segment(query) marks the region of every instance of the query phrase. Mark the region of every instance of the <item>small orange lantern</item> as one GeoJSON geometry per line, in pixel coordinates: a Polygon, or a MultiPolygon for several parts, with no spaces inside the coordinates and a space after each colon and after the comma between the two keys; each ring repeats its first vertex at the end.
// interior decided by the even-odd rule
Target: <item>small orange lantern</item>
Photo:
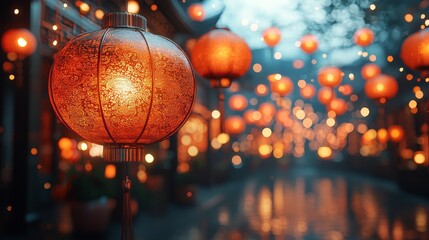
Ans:
{"type": "Polygon", "coordinates": [[[318,80],[321,85],[327,87],[334,87],[340,84],[342,80],[343,73],[342,73],[341,69],[340,69],[336,67],[324,67],[319,70],[318,76],[318,80]]]}
{"type": "Polygon", "coordinates": [[[306,84],[303,88],[300,89],[300,95],[305,99],[309,99],[313,98],[316,92],[316,89],[314,85],[310,84],[306,84]]]}
{"type": "Polygon", "coordinates": [[[328,107],[329,111],[333,111],[335,112],[337,116],[342,115],[347,111],[347,104],[345,100],[340,98],[333,98],[328,105],[328,107]]]}
{"type": "Polygon", "coordinates": [[[20,29],[11,29],[5,32],[2,37],[2,47],[5,53],[13,53],[17,54],[20,59],[22,59],[34,53],[37,47],[37,42],[36,38],[30,30],[22,28],[20,29]]]}
{"type": "Polygon", "coordinates": [[[388,128],[389,136],[389,137],[392,142],[400,142],[403,138],[405,133],[403,127],[399,125],[392,125],[388,128]]]}
{"type": "Polygon", "coordinates": [[[429,51],[428,47],[429,41],[429,31],[425,29],[412,34],[407,37],[402,44],[400,56],[405,65],[411,69],[420,71],[429,69],[429,51]]]}
{"type": "Polygon", "coordinates": [[[371,29],[367,28],[362,28],[355,32],[354,37],[354,42],[358,45],[364,47],[368,46],[373,43],[375,37],[373,32],[371,29]]]}
{"type": "Polygon", "coordinates": [[[203,5],[198,3],[194,3],[196,4],[192,4],[188,7],[187,12],[189,16],[193,21],[197,21],[200,22],[204,20],[205,18],[205,10],[203,5]]]}
{"type": "Polygon", "coordinates": [[[327,87],[322,87],[318,92],[318,99],[320,103],[324,105],[328,105],[331,101],[331,100],[335,98],[335,96],[334,92],[331,88],[327,87]]]}
{"type": "Polygon", "coordinates": [[[314,35],[312,35],[308,34],[310,35],[305,35],[301,38],[300,43],[300,47],[304,52],[308,54],[312,54],[318,49],[318,45],[319,43],[317,39],[314,35]]]}
{"type": "Polygon", "coordinates": [[[229,100],[229,105],[231,109],[232,110],[237,111],[241,111],[245,109],[247,107],[248,103],[246,97],[242,96],[244,95],[237,94],[232,96],[231,96],[229,100]]]}
{"type": "Polygon", "coordinates": [[[287,95],[291,93],[294,87],[292,80],[289,78],[284,76],[279,80],[277,80],[270,82],[271,91],[275,93],[276,93],[282,97],[287,95]]]}
{"type": "Polygon", "coordinates": [[[281,30],[276,27],[270,27],[263,32],[263,39],[266,44],[270,47],[272,47],[276,46],[281,39],[281,30]]]}
{"type": "Polygon", "coordinates": [[[376,77],[369,80],[365,82],[364,90],[367,96],[372,99],[380,101],[380,103],[385,103],[386,101],[387,100],[392,98],[397,94],[398,90],[398,84],[396,80],[391,76],[383,74],[381,74],[376,77]]]}
{"type": "Polygon", "coordinates": [[[225,121],[225,132],[232,135],[236,135],[240,134],[245,130],[246,126],[245,122],[242,117],[238,116],[229,116],[225,121]]]}
{"type": "Polygon", "coordinates": [[[377,76],[380,74],[381,74],[381,69],[377,64],[369,63],[363,66],[361,70],[361,74],[364,80],[368,80],[377,76]]]}

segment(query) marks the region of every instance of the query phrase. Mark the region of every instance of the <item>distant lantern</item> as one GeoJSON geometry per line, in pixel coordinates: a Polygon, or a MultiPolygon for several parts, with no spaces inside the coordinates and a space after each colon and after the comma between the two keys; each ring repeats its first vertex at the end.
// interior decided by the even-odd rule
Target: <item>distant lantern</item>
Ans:
{"type": "Polygon", "coordinates": [[[198,3],[194,3],[196,4],[191,4],[187,10],[187,12],[189,16],[193,21],[197,21],[200,22],[204,20],[206,15],[205,10],[203,5],[198,3]]]}
{"type": "Polygon", "coordinates": [[[425,29],[412,34],[407,37],[402,44],[401,51],[400,55],[402,60],[407,67],[413,70],[421,71],[424,70],[429,70],[429,48],[427,47],[429,44],[429,30],[425,29]]]}
{"type": "Polygon", "coordinates": [[[22,28],[20,29],[11,29],[5,32],[2,37],[2,47],[5,53],[13,53],[17,54],[20,59],[27,57],[34,53],[37,47],[37,42],[36,38],[30,30],[22,28]]]}
{"type": "Polygon", "coordinates": [[[277,80],[270,82],[271,91],[275,93],[276,93],[282,97],[287,95],[291,93],[294,87],[292,80],[289,78],[284,76],[279,80],[277,80]]]}
{"type": "Polygon", "coordinates": [[[139,1],[131,0],[127,2],[127,11],[130,13],[136,14],[139,13],[140,9],[140,6],[138,2],[139,1]]]}
{"type": "Polygon", "coordinates": [[[277,45],[281,39],[281,30],[276,27],[270,27],[263,32],[263,39],[266,44],[270,47],[273,47],[277,45]]]}
{"type": "Polygon", "coordinates": [[[400,142],[403,138],[405,134],[404,131],[403,127],[399,125],[392,125],[388,128],[389,138],[392,142],[400,142]]]}
{"type": "Polygon", "coordinates": [[[232,109],[230,110],[238,111],[242,111],[247,107],[248,103],[246,97],[240,94],[236,94],[236,95],[231,96],[229,100],[229,107],[232,109]]]}
{"type": "Polygon", "coordinates": [[[380,75],[365,82],[364,90],[367,96],[372,99],[380,101],[381,103],[385,103],[386,101],[387,100],[392,98],[397,94],[398,90],[398,84],[396,80],[396,79],[391,76],[383,74],[380,74],[380,75]]]}
{"type": "Polygon", "coordinates": [[[364,80],[368,80],[377,76],[380,74],[381,74],[381,69],[377,64],[369,63],[363,66],[361,70],[361,74],[364,80]]]}
{"type": "Polygon", "coordinates": [[[330,111],[334,111],[337,116],[342,115],[347,111],[347,104],[345,100],[340,98],[333,98],[328,105],[328,110],[330,111]]]}
{"type": "Polygon", "coordinates": [[[237,135],[243,133],[246,127],[246,126],[245,122],[242,117],[238,116],[231,116],[225,119],[225,132],[232,135],[237,135]]]}
{"type": "Polygon", "coordinates": [[[330,66],[332,67],[324,67],[319,70],[318,76],[318,80],[321,85],[327,87],[334,87],[340,84],[342,80],[342,76],[343,74],[340,68],[334,67],[330,66]]]}
{"type": "Polygon", "coordinates": [[[319,43],[317,38],[313,35],[308,34],[310,35],[305,35],[301,38],[300,43],[300,47],[305,53],[309,54],[313,54],[318,48],[319,43]]]}
{"type": "Polygon", "coordinates": [[[305,99],[309,99],[313,98],[316,92],[316,89],[314,85],[310,84],[306,84],[303,88],[300,89],[300,95],[305,99]]]}
{"type": "Polygon", "coordinates": [[[364,28],[357,30],[354,35],[354,42],[358,45],[364,47],[371,45],[373,42],[375,37],[373,32],[371,29],[367,28],[364,28]]]}
{"type": "Polygon", "coordinates": [[[212,87],[225,88],[229,87],[231,85],[231,81],[244,75],[250,67],[252,59],[252,54],[251,50],[245,41],[237,35],[226,29],[214,29],[200,37],[195,44],[190,54],[192,63],[196,71],[202,76],[210,80],[212,87]]]}
{"type": "Polygon", "coordinates": [[[336,98],[335,97],[334,91],[331,88],[327,87],[322,87],[318,92],[318,99],[321,104],[326,105],[330,103],[332,99],[336,98]]]}

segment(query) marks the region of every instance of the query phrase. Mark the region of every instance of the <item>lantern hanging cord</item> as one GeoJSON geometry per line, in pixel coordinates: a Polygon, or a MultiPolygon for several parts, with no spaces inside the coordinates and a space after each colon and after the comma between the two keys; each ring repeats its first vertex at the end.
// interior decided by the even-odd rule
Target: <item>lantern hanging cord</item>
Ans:
{"type": "Polygon", "coordinates": [[[130,199],[131,181],[128,176],[129,172],[128,165],[126,162],[123,167],[124,171],[124,179],[122,183],[123,198],[122,215],[122,235],[121,239],[124,240],[134,240],[133,230],[132,225],[132,221],[131,206],[130,199]]]}
{"type": "Polygon", "coordinates": [[[218,93],[219,113],[220,111],[220,127],[221,133],[224,133],[225,131],[224,121],[225,117],[225,105],[224,101],[225,97],[221,88],[219,88],[218,93]]]}

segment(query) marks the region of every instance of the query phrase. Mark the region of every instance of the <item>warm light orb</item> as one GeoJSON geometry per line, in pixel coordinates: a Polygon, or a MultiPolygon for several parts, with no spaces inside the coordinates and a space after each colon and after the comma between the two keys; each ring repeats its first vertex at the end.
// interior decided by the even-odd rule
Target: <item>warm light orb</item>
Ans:
{"type": "Polygon", "coordinates": [[[325,159],[330,159],[332,155],[332,149],[330,147],[326,146],[321,146],[323,147],[319,147],[317,153],[320,158],[325,159]]]}
{"type": "Polygon", "coordinates": [[[330,111],[334,111],[337,116],[342,115],[347,111],[347,104],[345,100],[340,98],[333,98],[328,105],[328,110],[330,111]]]}
{"type": "Polygon", "coordinates": [[[17,54],[20,59],[21,59],[34,53],[37,47],[37,38],[33,35],[31,31],[21,28],[23,29],[11,29],[5,32],[2,37],[2,47],[4,52],[17,54]]]}
{"type": "Polygon", "coordinates": [[[240,134],[245,130],[246,126],[245,122],[242,117],[238,116],[231,116],[225,119],[225,132],[231,135],[236,135],[240,134]]]}
{"type": "Polygon", "coordinates": [[[388,129],[382,128],[381,128],[377,130],[377,138],[380,143],[385,143],[387,142],[389,138],[389,134],[387,130],[388,129]]]}
{"type": "Polygon", "coordinates": [[[263,39],[266,44],[270,47],[273,47],[277,45],[281,39],[281,32],[279,28],[275,27],[270,27],[263,32],[263,39]]]}
{"type": "Polygon", "coordinates": [[[205,10],[203,5],[198,3],[194,3],[189,6],[187,10],[188,15],[193,21],[197,21],[200,22],[204,20],[206,15],[205,10]]]}
{"type": "Polygon", "coordinates": [[[429,44],[429,30],[425,29],[412,34],[407,37],[402,44],[400,55],[403,62],[407,67],[413,70],[421,71],[425,70],[429,70],[429,48],[427,47],[429,44]]]}
{"type": "Polygon", "coordinates": [[[353,87],[351,85],[347,84],[343,84],[338,87],[338,90],[342,95],[347,96],[351,95],[353,92],[353,87]]]}
{"type": "Polygon", "coordinates": [[[354,37],[354,42],[358,45],[364,47],[371,45],[373,42],[375,37],[373,32],[371,29],[367,28],[362,28],[355,32],[354,37]]]}
{"type": "Polygon", "coordinates": [[[426,162],[426,158],[424,152],[422,151],[418,151],[414,153],[414,162],[417,164],[424,164],[426,162]]]}
{"type": "Polygon", "coordinates": [[[276,108],[273,103],[268,102],[264,102],[266,103],[262,103],[259,107],[258,110],[262,115],[263,116],[273,117],[274,116],[276,112],[276,108]]]}
{"type": "Polygon", "coordinates": [[[133,13],[135,14],[139,13],[140,7],[139,3],[138,2],[138,1],[133,0],[129,0],[127,4],[127,10],[129,13],[133,13]]]}
{"type": "Polygon", "coordinates": [[[305,53],[309,54],[313,54],[318,48],[319,43],[317,38],[313,35],[309,34],[310,35],[305,35],[301,38],[300,43],[300,47],[305,53]]]}
{"type": "Polygon", "coordinates": [[[388,128],[389,136],[390,140],[393,142],[400,142],[403,138],[405,134],[404,131],[403,127],[399,125],[392,125],[388,128]]]}
{"type": "Polygon", "coordinates": [[[360,113],[363,117],[367,117],[370,113],[370,112],[369,108],[365,107],[362,107],[360,111],[360,113]]]}
{"type": "Polygon", "coordinates": [[[85,4],[84,2],[80,4],[79,7],[79,11],[84,14],[88,13],[90,11],[90,7],[86,2],[85,4]]]}
{"type": "Polygon", "coordinates": [[[300,89],[300,93],[301,97],[305,99],[309,99],[313,98],[316,93],[316,89],[314,85],[312,84],[306,84],[305,86],[300,89]]]}
{"type": "Polygon", "coordinates": [[[320,103],[324,105],[328,105],[331,101],[334,97],[335,99],[335,94],[333,90],[331,88],[327,87],[322,87],[318,92],[318,99],[320,103]]]}
{"type": "Polygon", "coordinates": [[[238,111],[242,111],[247,108],[248,102],[246,98],[246,97],[240,94],[236,94],[236,95],[231,96],[229,100],[229,107],[232,109],[230,110],[238,111]]]}
{"type": "Polygon", "coordinates": [[[398,90],[398,84],[396,80],[396,79],[391,76],[383,74],[381,74],[365,82],[364,90],[367,96],[372,99],[377,100],[383,103],[387,100],[392,98],[397,94],[398,90]]]}
{"type": "Polygon", "coordinates": [[[325,87],[333,87],[337,86],[341,83],[343,75],[343,74],[340,68],[330,66],[331,67],[324,67],[319,70],[318,75],[318,80],[321,85],[325,87]]]}
{"type": "Polygon", "coordinates": [[[291,93],[293,90],[294,86],[292,81],[290,78],[283,76],[278,80],[275,80],[270,82],[271,91],[278,94],[278,95],[282,97],[287,95],[291,93]]]}
{"type": "Polygon", "coordinates": [[[361,70],[361,74],[364,80],[368,80],[373,78],[381,74],[381,68],[376,64],[370,63],[368,63],[364,65],[361,70]]]}
{"type": "Polygon", "coordinates": [[[116,166],[112,164],[107,164],[105,168],[105,177],[109,179],[114,179],[116,176],[116,166]]]}
{"type": "Polygon", "coordinates": [[[256,95],[260,96],[264,96],[268,94],[268,90],[267,86],[263,84],[259,84],[259,86],[258,84],[255,90],[256,95]]]}

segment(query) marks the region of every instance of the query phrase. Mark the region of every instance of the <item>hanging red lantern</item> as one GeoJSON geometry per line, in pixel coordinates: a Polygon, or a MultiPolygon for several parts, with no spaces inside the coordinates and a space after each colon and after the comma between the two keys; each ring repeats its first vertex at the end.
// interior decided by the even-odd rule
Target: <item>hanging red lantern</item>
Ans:
{"type": "Polygon", "coordinates": [[[277,80],[270,82],[271,91],[275,93],[276,93],[282,97],[287,95],[291,93],[294,87],[292,80],[289,78],[284,76],[279,80],[277,80]]]}
{"type": "Polygon", "coordinates": [[[306,84],[305,86],[300,89],[300,93],[301,97],[305,99],[309,99],[313,98],[316,92],[316,89],[314,85],[310,84],[306,84]]]}
{"type": "Polygon", "coordinates": [[[368,46],[373,43],[375,37],[373,32],[371,29],[367,28],[362,28],[355,32],[354,37],[354,42],[358,45],[364,47],[368,46]]]}
{"type": "Polygon", "coordinates": [[[361,74],[364,80],[368,80],[377,76],[380,74],[381,74],[381,69],[377,64],[369,63],[363,66],[361,70],[361,74]]]}
{"type": "Polygon", "coordinates": [[[387,100],[392,98],[397,94],[398,90],[398,84],[396,80],[396,79],[391,76],[383,74],[381,74],[376,77],[369,80],[365,82],[364,90],[367,96],[372,99],[380,101],[380,103],[385,103],[386,101],[387,100]]]}
{"type": "Polygon", "coordinates": [[[263,32],[263,39],[266,44],[270,47],[273,47],[277,45],[281,39],[281,30],[276,27],[270,27],[263,32]]]}
{"type": "Polygon", "coordinates": [[[205,10],[203,5],[198,3],[193,3],[195,4],[192,4],[188,7],[187,12],[189,16],[193,21],[197,21],[200,22],[204,20],[205,18],[205,10]]]}
{"type": "Polygon", "coordinates": [[[231,96],[229,100],[229,105],[231,109],[231,110],[238,111],[242,111],[247,107],[248,103],[246,97],[242,96],[244,95],[237,94],[232,96],[231,96]]]}
{"type": "Polygon", "coordinates": [[[2,47],[5,53],[13,53],[17,54],[20,59],[27,57],[34,53],[37,47],[37,40],[33,33],[27,29],[22,28],[20,29],[11,29],[5,32],[2,37],[2,47]]]}
{"type": "Polygon", "coordinates": [[[243,76],[249,68],[252,60],[252,54],[250,48],[244,40],[232,32],[225,29],[216,29],[207,33],[200,37],[194,46],[191,53],[191,61],[196,71],[205,78],[210,79],[211,85],[213,87],[225,88],[230,86],[232,80],[243,76]]]}
{"type": "Polygon", "coordinates": [[[328,105],[331,101],[331,100],[335,98],[335,95],[333,90],[331,89],[333,88],[326,87],[322,87],[318,92],[318,99],[320,103],[324,105],[328,105]]]}
{"type": "Polygon", "coordinates": [[[429,31],[425,29],[412,34],[407,37],[402,44],[401,51],[400,55],[402,60],[407,67],[413,70],[421,71],[429,69],[429,51],[428,47],[429,41],[429,31]]]}
{"type": "Polygon", "coordinates": [[[318,76],[318,80],[321,85],[327,87],[334,87],[340,84],[342,80],[343,73],[342,73],[341,69],[340,69],[336,67],[324,67],[319,70],[318,76]]]}
{"type": "Polygon", "coordinates": [[[342,115],[347,111],[347,104],[345,100],[340,98],[335,98],[331,100],[328,105],[328,110],[330,111],[334,111],[337,116],[342,115]]]}
{"type": "Polygon", "coordinates": [[[405,134],[404,131],[403,127],[399,125],[392,125],[388,128],[389,138],[392,142],[400,142],[403,138],[405,134]]]}
{"type": "Polygon", "coordinates": [[[245,122],[242,117],[238,116],[231,116],[225,119],[225,132],[232,135],[236,135],[240,134],[245,131],[246,126],[245,122]]]}
{"type": "Polygon", "coordinates": [[[318,48],[319,43],[317,38],[313,35],[309,34],[309,35],[303,35],[300,41],[300,47],[305,53],[309,54],[313,54],[318,48]]]}

